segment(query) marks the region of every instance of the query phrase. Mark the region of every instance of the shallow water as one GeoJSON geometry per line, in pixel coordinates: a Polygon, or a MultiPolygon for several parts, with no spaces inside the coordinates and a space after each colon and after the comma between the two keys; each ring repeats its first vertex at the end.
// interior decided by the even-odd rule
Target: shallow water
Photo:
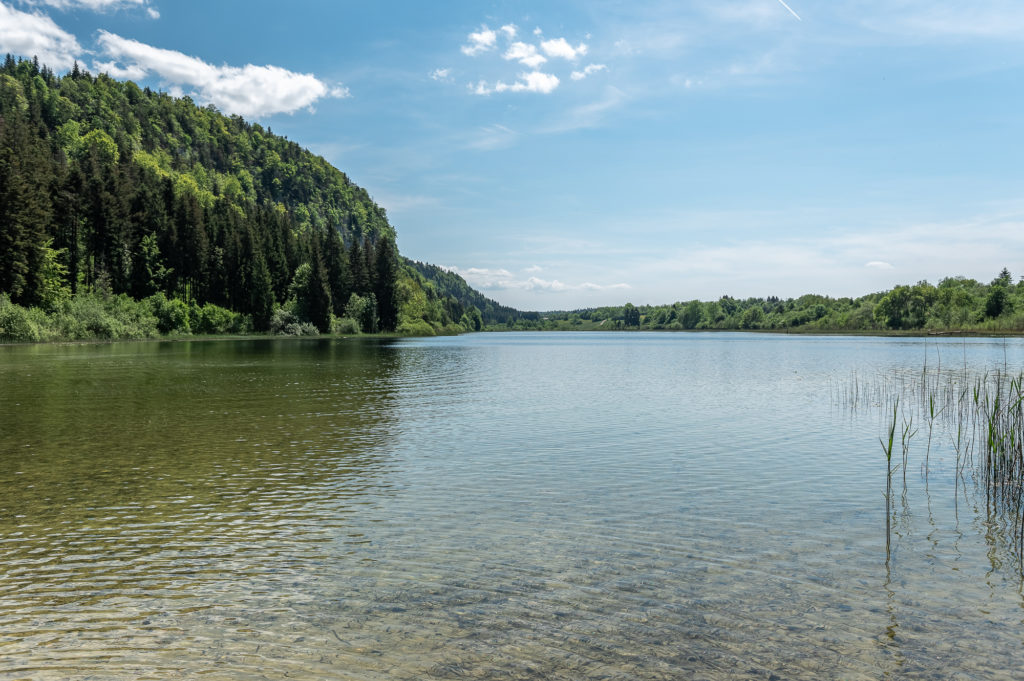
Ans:
{"type": "Polygon", "coordinates": [[[891,560],[885,560],[885,461],[877,440],[883,424],[875,411],[837,408],[834,387],[848,377],[919,370],[923,364],[1024,367],[1024,345],[1019,340],[826,338],[733,334],[508,334],[394,341],[319,339],[0,347],[0,679],[406,679],[439,678],[568,679],[1012,679],[1024,661],[1022,574],[1000,523],[990,519],[970,476],[957,479],[949,437],[936,435],[925,477],[921,437],[910,452],[906,490],[897,489],[891,560]]]}

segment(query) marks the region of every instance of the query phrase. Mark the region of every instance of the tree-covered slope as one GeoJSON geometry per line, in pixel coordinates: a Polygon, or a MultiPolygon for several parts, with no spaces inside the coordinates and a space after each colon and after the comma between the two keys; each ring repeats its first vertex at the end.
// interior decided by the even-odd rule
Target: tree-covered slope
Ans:
{"type": "Polygon", "coordinates": [[[477,308],[485,325],[506,324],[522,317],[537,319],[537,313],[523,312],[501,304],[485,296],[468,285],[465,279],[456,273],[435,265],[406,259],[405,263],[433,285],[441,297],[453,299],[464,309],[477,308]]]}
{"type": "Polygon", "coordinates": [[[53,311],[75,294],[127,295],[139,301],[158,294],[191,305],[213,304],[247,315],[255,329],[263,331],[282,318],[276,308],[327,331],[333,317],[357,317],[363,329],[394,330],[405,323],[439,330],[460,320],[440,308],[429,320],[401,310],[411,297],[429,297],[425,281],[402,266],[385,212],[359,187],[323,159],[262,127],[180,98],[78,69],[61,77],[34,61],[8,58],[0,69],[0,295],[19,305],[53,311]]]}

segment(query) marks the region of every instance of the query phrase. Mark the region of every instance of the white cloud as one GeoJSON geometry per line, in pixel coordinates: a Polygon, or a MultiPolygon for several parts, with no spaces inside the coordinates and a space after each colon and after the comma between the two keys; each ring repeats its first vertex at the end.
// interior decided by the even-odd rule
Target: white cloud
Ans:
{"type": "Polygon", "coordinates": [[[548,94],[557,88],[560,82],[556,76],[536,71],[519,74],[519,80],[510,84],[499,80],[492,87],[485,81],[481,80],[475,86],[471,84],[470,89],[475,95],[488,95],[493,93],[514,92],[530,92],[544,94],[548,94]]]}
{"type": "Polygon", "coordinates": [[[581,43],[574,48],[563,38],[558,38],[541,42],[541,48],[547,56],[574,60],[587,53],[588,49],[587,44],[581,43]]]}
{"type": "Polygon", "coordinates": [[[592,74],[606,69],[606,65],[602,64],[589,64],[581,71],[573,71],[570,77],[574,80],[581,80],[592,74]]]}
{"type": "Polygon", "coordinates": [[[509,85],[499,81],[495,86],[495,92],[509,91],[514,92],[532,92],[544,94],[548,94],[558,87],[560,81],[556,76],[536,71],[528,73],[519,74],[519,80],[509,85]]]}
{"type": "Polygon", "coordinates": [[[874,269],[885,270],[890,270],[894,269],[894,266],[888,262],[875,260],[865,263],[865,267],[874,269]]]}
{"type": "Polygon", "coordinates": [[[166,83],[172,93],[187,88],[194,88],[193,93],[201,102],[213,104],[223,111],[248,116],[263,116],[278,113],[289,113],[312,106],[315,102],[325,97],[341,98],[349,96],[349,90],[342,86],[330,87],[311,74],[300,74],[275,66],[257,66],[249,64],[242,67],[214,66],[199,59],[176,51],[157,48],[101,30],[97,41],[102,53],[113,60],[104,64],[108,69],[156,75],[166,83]]]}
{"type": "Polygon", "coordinates": [[[496,47],[497,35],[495,31],[491,30],[484,24],[479,31],[468,35],[469,44],[463,46],[460,51],[469,56],[475,56],[484,52],[492,50],[496,47]]]}
{"type": "Polygon", "coordinates": [[[545,57],[539,54],[536,47],[534,45],[521,42],[513,42],[502,57],[507,60],[516,60],[529,67],[535,69],[548,60],[545,57]]]}
{"type": "Polygon", "coordinates": [[[124,67],[120,67],[114,62],[97,62],[92,63],[95,71],[106,74],[116,79],[129,80],[139,80],[145,77],[149,73],[146,69],[136,64],[130,64],[124,67]]]}
{"type": "Polygon", "coordinates": [[[510,41],[516,37],[518,31],[518,27],[513,24],[506,24],[501,27],[500,30],[510,41]]]}
{"type": "Polygon", "coordinates": [[[148,15],[155,19],[159,17],[159,12],[150,6],[150,0],[22,0],[25,4],[36,5],[44,5],[60,10],[84,9],[96,12],[105,12],[123,9],[145,8],[148,15]]]}
{"type": "Polygon", "coordinates": [[[37,13],[29,13],[16,10],[0,2],[0,53],[8,53],[29,58],[38,57],[40,62],[54,69],[59,70],[71,68],[77,55],[83,51],[75,36],[61,29],[50,17],[37,13]]]}
{"type": "Polygon", "coordinates": [[[538,26],[533,30],[533,34],[536,36],[541,36],[543,33],[542,29],[538,26]]]}
{"type": "MultiPolygon", "coordinates": [[[[556,279],[547,280],[534,276],[518,276],[506,269],[466,268],[451,267],[447,269],[460,275],[472,286],[478,289],[490,291],[505,290],[515,290],[546,293],[558,293],[572,291],[599,291],[631,288],[628,284],[620,283],[605,285],[588,282],[577,284],[569,284],[556,279]]],[[[536,265],[522,271],[527,274],[540,270],[536,265]]]]}
{"type": "Polygon", "coordinates": [[[530,274],[535,274],[540,272],[544,269],[542,267],[535,265],[524,269],[523,271],[530,274]]]}
{"type": "Polygon", "coordinates": [[[431,79],[437,81],[451,81],[450,76],[451,70],[448,68],[437,68],[429,74],[431,79]]]}

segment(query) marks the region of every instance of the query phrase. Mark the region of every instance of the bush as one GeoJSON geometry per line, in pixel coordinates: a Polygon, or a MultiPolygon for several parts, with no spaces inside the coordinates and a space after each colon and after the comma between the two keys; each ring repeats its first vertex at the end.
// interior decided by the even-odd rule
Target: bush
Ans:
{"type": "Polygon", "coordinates": [[[341,335],[358,335],[360,332],[359,322],[353,318],[345,317],[333,317],[331,325],[331,333],[341,335]]]}
{"type": "Polygon", "coordinates": [[[178,333],[187,334],[191,333],[191,328],[189,320],[190,314],[190,308],[188,304],[178,299],[167,299],[163,293],[158,293],[147,299],[157,320],[157,327],[162,334],[178,333]]]}
{"type": "Polygon", "coordinates": [[[201,308],[193,307],[192,326],[196,333],[209,334],[223,334],[233,332],[238,333],[243,325],[241,315],[208,302],[201,308]]]}
{"type": "Polygon", "coordinates": [[[290,325],[294,325],[299,323],[299,319],[289,307],[280,306],[275,308],[271,316],[269,331],[274,334],[284,334],[286,328],[290,325]]]}
{"type": "Polygon", "coordinates": [[[0,295],[0,341],[7,342],[36,342],[40,340],[42,335],[38,325],[32,318],[29,310],[10,302],[6,295],[0,295]]]}
{"type": "Polygon", "coordinates": [[[320,333],[316,326],[309,322],[296,322],[286,325],[279,335],[304,336],[316,336],[320,333]]]}
{"type": "Polygon", "coordinates": [[[420,319],[406,320],[401,323],[396,330],[400,335],[415,336],[432,336],[436,335],[434,327],[424,320],[420,319]]]}

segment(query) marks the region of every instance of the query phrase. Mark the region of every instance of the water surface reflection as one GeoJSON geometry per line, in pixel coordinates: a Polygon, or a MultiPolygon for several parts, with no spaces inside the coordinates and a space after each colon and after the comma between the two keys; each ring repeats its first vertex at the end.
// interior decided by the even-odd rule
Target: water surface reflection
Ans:
{"type": "MultiPolygon", "coordinates": [[[[0,348],[0,489],[0,678],[301,678],[746,679],[1011,678],[1022,661],[1020,572],[1008,567],[1006,547],[968,480],[952,475],[948,442],[933,443],[931,476],[911,475],[898,504],[892,559],[884,562],[884,463],[877,441],[879,420],[830,408],[832,381],[851,372],[919,367],[925,340],[800,338],[736,334],[503,334],[403,341],[303,340],[0,348]]],[[[1004,357],[1002,346],[976,340],[931,348],[982,365],[1004,357]]],[[[1024,346],[1013,340],[1004,361],[1024,367],[1024,346]]]]}

